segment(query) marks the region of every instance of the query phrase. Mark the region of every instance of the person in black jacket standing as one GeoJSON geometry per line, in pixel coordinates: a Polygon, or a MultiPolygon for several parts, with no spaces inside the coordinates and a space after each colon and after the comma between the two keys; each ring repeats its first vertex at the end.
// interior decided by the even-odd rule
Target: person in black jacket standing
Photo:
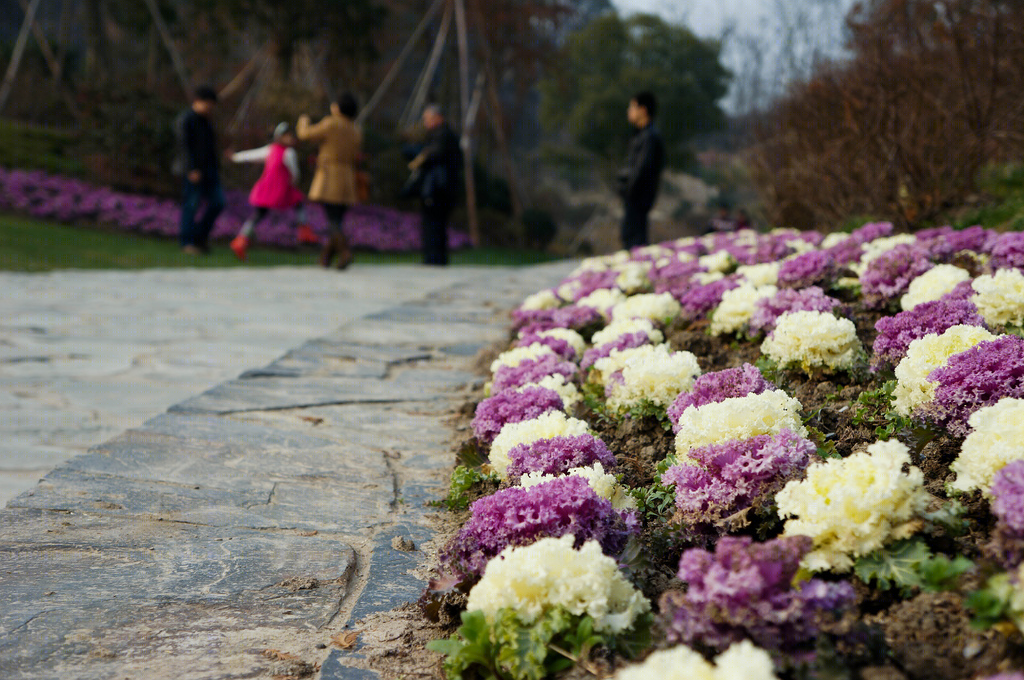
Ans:
{"type": "Polygon", "coordinates": [[[422,203],[422,239],[424,264],[444,266],[449,263],[447,231],[447,222],[457,202],[462,156],[459,139],[447,123],[439,107],[433,104],[426,107],[422,116],[423,124],[427,131],[426,143],[422,150],[409,164],[409,168],[420,173],[420,196],[422,203]]]}
{"type": "Polygon", "coordinates": [[[648,244],[648,214],[655,202],[665,161],[664,145],[660,134],[653,124],[657,106],[656,99],[652,93],[646,91],[637,94],[630,102],[627,111],[627,119],[637,130],[630,143],[625,167],[619,172],[619,192],[623,199],[625,210],[621,228],[622,246],[627,249],[648,244]]]}
{"type": "Polygon", "coordinates": [[[175,129],[178,142],[178,155],[175,161],[175,174],[183,177],[183,198],[180,223],[180,245],[183,252],[190,254],[201,254],[209,251],[209,237],[217,217],[224,208],[225,198],[220,179],[216,135],[210,118],[217,102],[217,92],[208,86],[200,86],[196,91],[190,108],[183,112],[176,120],[175,129]],[[206,206],[201,218],[197,222],[196,215],[202,201],[206,206]]]}

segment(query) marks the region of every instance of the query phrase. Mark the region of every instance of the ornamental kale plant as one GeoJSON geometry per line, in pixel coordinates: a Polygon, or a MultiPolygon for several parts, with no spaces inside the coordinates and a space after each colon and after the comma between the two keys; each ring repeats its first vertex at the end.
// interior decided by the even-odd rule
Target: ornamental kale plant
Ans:
{"type": "Polygon", "coordinates": [[[838,273],[838,265],[832,254],[828,251],[814,250],[797,256],[783,262],[779,272],[777,283],[778,287],[798,289],[804,288],[814,285],[822,285],[827,286],[834,280],[838,273]]]}
{"type": "Polygon", "coordinates": [[[711,403],[721,402],[728,398],[743,397],[776,389],[775,385],[764,378],[760,371],[753,365],[746,363],[739,367],[707,373],[697,377],[691,390],[679,394],[666,411],[672,424],[673,432],[678,432],[678,423],[682,413],[689,407],[698,407],[711,403]]]}
{"type": "Polygon", "coordinates": [[[998,521],[990,541],[985,547],[985,553],[1008,569],[1016,568],[1024,559],[1024,460],[1015,460],[1005,466],[995,474],[991,488],[991,511],[998,521]]]}
{"type": "Polygon", "coordinates": [[[477,407],[471,425],[475,436],[481,443],[489,445],[497,435],[505,424],[533,419],[551,410],[562,410],[563,402],[558,393],[553,390],[536,385],[528,385],[520,389],[507,389],[481,401],[477,407]]]}
{"type": "Polygon", "coordinates": [[[513,311],[513,329],[526,334],[558,328],[568,328],[578,331],[585,339],[589,339],[593,332],[605,324],[604,318],[596,309],[574,305],[569,305],[564,307],[554,309],[526,310],[518,309],[513,311]]]}
{"type": "Polygon", "coordinates": [[[627,333],[619,336],[614,340],[586,350],[580,364],[581,369],[586,370],[592,367],[596,361],[609,356],[613,350],[623,350],[635,348],[650,343],[649,335],[644,330],[632,333],[627,333]]]}
{"type": "Polygon", "coordinates": [[[543,357],[525,360],[516,366],[501,366],[496,370],[492,383],[491,392],[496,395],[503,391],[539,382],[544,378],[551,375],[562,375],[567,383],[577,382],[579,370],[575,363],[562,360],[556,355],[550,354],[543,357]]]}
{"type": "Polygon", "coordinates": [[[787,429],[776,435],[762,435],[692,448],[678,464],[668,468],[661,478],[662,485],[675,485],[676,514],[672,520],[711,533],[727,533],[726,520],[748,509],[763,513],[773,503],[774,495],[790,480],[802,474],[816,449],[815,443],[787,429]]]}
{"type": "Polygon", "coordinates": [[[993,340],[981,342],[965,351],[952,355],[944,365],[932,371],[927,379],[937,385],[934,398],[920,407],[914,415],[930,423],[946,428],[955,436],[963,437],[969,433],[968,417],[980,408],[993,405],[1004,397],[1024,398],[1024,338],[1014,335],[1003,335],[993,340]]]}
{"type": "Polygon", "coordinates": [[[994,270],[1005,268],[1015,268],[1024,270],[1024,232],[1005,232],[993,240],[989,252],[991,256],[990,267],[994,270]]]}
{"type": "Polygon", "coordinates": [[[615,556],[621,553],[630,534],[636,530],[636,521],[632,513],[619,513],[613,509],[611,502],[598,496],[585,479],[575,476],[557,478],[529,488],[511,487],[475,501],[471,506],[471,518],[442,552],[440,558],[443,567],[452,572],[480,576],[489,561],[508,546],[526,546],[543,537],[559,537],[569,534],[575,536],[575,548],[592,539],[598,541],[606,555],[615,556]]]}
{"type": "Polygon", "coordinates": [[[520,477],[526,474],[535,473],[554,476],[564,475],[573,468],[590,467],[596,462],[601,463],[605,470],[613,470],[617,464],[615,457],[602,440],[592,435],[577,435],[573,436],[558,436],[515,446],[509,451],[508,456],[511,462],[505,471],[511,483],[517,483],[520,477]]]}
{"type": "Polygon", "coordinates": [[[550,348],[561,358],[567,361],[574,361],[576,358],[576,350],[573,346],[567,339],[548,335],[542,335],[537,332],[524,334],[515,344],[518,347],[524,347],[534,344],[539,344],[544,345],[550,348]]]}
{"type": "Polygon", "coordinates": [[[956,325],[974,325],[984,328],[988,328],[973,302],[965,299],[958,299],[951,294],[937,300],[920,304],[909,310],[900,312],[892,316],[882,317],[875,325],[877,335],[873,345],[872,369],[876,371],[896,366],[904,357],[911,342],[932,333],[940,335],[949,328],[956,325]]]}
{"type": "Polygon", "coordinates": [[[681,304],[680,317],[693,321],[703,319],[720,304],[724,293],[740,285],[736,277],[728,277],[703,285],[691,285],[682,290],[676,291],[669,291],[681,304]]]}
{"type": "Polygon", "coordinates": [[[698,548],[687,550],[680,559],[678,576],[687,586],[686,591],[667,591],[660,600],[661,615],[660,622],[669,641],[674,644],[703,645],[720,650],[748,638],[762,648],[788,653],[810,651],[825,619],[837,614],[854,600],[854,590],[848,582],[830,583],[814,578],[796,586],[792,585],[802,558],[811,547],[811,539],[802,535],[758,543],[747,537],[724,537],[719,540],[714,553],[698,548]]]}
{"type": "Polygon", "coordinates": [[[948,226],[917,231],[917,241],[928,250],[931,258],[943,262],[948,262],[957,252],[968,251],[979,253],[988,252],[998,235],[991,230],[976,225],[962,230],[958,230],[948,226]]]}
{"type": "Polygon", "coordinates": [[[900,244],[870,261],[860,277],[861,288],[864,304],[871,309],[898,303],[899,297],[905,293],[911,281],[933,267],[928,250],[917,244],[900,244]]]}
{"type": "Polygon", "coordinates": [[[751,337],[769,333],[773,330],[779,317],[788,312],[803,311],[832,312],[841,304],[838,300],[825,294],[819,286],[810,286],[797,290],[786,288],[781,289],[772,297],[759,299],[755,304],[753,313],[748,323],[748,332],[751,337]]]}

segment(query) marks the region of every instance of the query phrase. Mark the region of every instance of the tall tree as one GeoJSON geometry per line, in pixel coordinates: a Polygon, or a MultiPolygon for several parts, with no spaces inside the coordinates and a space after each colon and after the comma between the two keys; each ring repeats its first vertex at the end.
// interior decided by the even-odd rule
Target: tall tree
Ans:
{"type": "Polygon", "coordinates": [[[669,164],[679,166],[689,158],[685,145],[694,135],[721,128],[726,118],[718,103],[727,91],[729,74],[720,61],[721,46],[717,42],[700,39],[684,26],[671,24],[653,15],[638,14],[624,19],[614,13],[606,13],[569,37],[561,51],[559,71],[539,84],[542,94],[541,119],[549,129],[564,129],[582,146],[604,156],[615,158],[625,153],[626,105],[639,90],[650,89],[660,101],[658,118],[668,153],[669,164]]]}

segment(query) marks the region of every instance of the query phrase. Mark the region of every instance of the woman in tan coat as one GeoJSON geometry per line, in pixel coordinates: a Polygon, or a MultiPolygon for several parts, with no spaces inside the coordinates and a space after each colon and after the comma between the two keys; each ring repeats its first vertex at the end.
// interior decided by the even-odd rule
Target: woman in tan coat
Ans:
{"type": "Polygon", "coordinates": [[[321,266],[329,267],[334,256],[338,256],[337,268],[343,269],[351,263],[353,256],[342,227],[347,208],[357,202],[357,189],[355,164],[360,151],[362,135],[353,122],[359,107],[353,95],[346,93],[330,104],[330,115],[313,125],[308,115],[304,115],[299,118],[296,128],[297,138],[320,143],[316,169],[307,198],[322,204],[327,215],[329,226],[328,240],[321,255],[321,266]]]}

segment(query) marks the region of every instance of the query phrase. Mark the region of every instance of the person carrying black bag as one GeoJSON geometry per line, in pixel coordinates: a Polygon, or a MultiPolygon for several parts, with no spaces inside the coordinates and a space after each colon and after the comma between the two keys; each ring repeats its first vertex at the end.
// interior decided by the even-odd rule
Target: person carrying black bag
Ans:
{"type": "Polygon", "coordinates": [[[458,198],[462,160],[462,153],[458,138],[446,121],[439,106],[431,104],[426,107],[422,115],[423,124],[427,131],[426,143],[422,150],[408,165],[413,174],[407,187],[418,186],[422,207],[422,248],[424,264],[442,266],[449,264],[447,222],[458,198]]]}

